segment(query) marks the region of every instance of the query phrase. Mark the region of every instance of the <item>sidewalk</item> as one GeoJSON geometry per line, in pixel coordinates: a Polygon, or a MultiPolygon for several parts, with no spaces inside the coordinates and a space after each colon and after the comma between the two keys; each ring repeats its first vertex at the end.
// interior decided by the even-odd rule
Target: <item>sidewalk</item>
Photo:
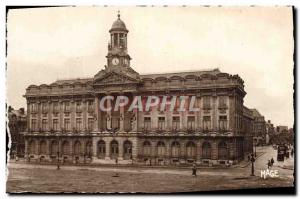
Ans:
{"type": "MultiPolygon", "coordinates": [[[[242,161],[238,164],[237,165],[233,165],[232,168],[244,168],[250,165],[251,163],[251,161],[248,162],[247,160],[244,160],[242,161]]],[[[256,160],[260,157],[266,153],[264,152],[257,152],[257,155],[256,160]]]]}
{"type": "MultiPolygon", "coordinates": [[[[76,163],[78,164],[70,163],[63,163],[65,164],[60,163],[59,165],[61,166],[65,166],[84,167],[94,167],[113,168],[135,168],[164,169],[181,169],[186,170],[187,168],[189,171],[192,167],[192,165],[152,165],[132,164],[109,164],[89,163],[85,163],[87,164],[81,163],[76,163]]],[[[17,162],[13,160],[12,159],[9,163],[17,164],[32,165],[39,165],[43,166],[52,165],[54,166],[58,164],[57,163],[47,162],[26,162],[23,160],[18,160],[17,162]]],[[[231,166],[227,167],[222,165],[215,165],[210,167],[208,166],[204,166],[198,165],[197,168],[202,169],[223,169],[234,168],[231,166]]]]}

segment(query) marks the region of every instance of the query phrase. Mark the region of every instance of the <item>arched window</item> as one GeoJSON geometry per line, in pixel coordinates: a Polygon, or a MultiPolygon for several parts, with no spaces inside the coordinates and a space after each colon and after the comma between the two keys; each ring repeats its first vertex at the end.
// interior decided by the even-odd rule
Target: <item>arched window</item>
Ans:
{"type": "Polygon", "coordinates": [[[174,157],[179,157],[180,155],[180,144],[176,141],[174,141],[171,146],[171,156],[174,157]]]}
{"type": "Polygon", "coordinates": [[[114,139],[111,143],[111,159],[115,159],[118,158],[119,151],[118,146],[118,142],[115,140],[114,139]]]}
{"type": "Polygon", "coordinates": [[[68,141],[64,141],[62,145],[62,151],[63,155],[69,155],[70,153],[70,146],[68,141]]]}
{"type": "Polygon", "coordinates": [[[165,155],[165,146],[164,142],[160,141],[159,141],[157,145],[157,156],[160,157],[164,157],[165,155]]]}
{"type": "Polygon", "coordinates": [[[224,142],[220,142],[218,145],[218,159],[228,159],[228,155],[227,144],[224,142]]]}
{"type": "Polygon", "coordinates": [[[151,143],[149,141],[145,141],[143,144],[143,155],[146,156],[151,156],[151,143]]]}
{"type": "Polygon", "coordinates": [[[89,140],[86,144],[86,155],[87,157],[91,157],[92,155],[92,142],[90,141],[89,140]]]}
{"type": "Polygon", "coordinates": [[[103,159],[105,158],[106,150],[106,143],[102,140],[101,139],[98,143],[97,147],[98,149],[98,158],[103,159]]]}
{"type": "Polygon", "coordinates": [[[31,140],[29,144],[29,148],[28,151],[29,149],[29,154],[35,154],[36,144],[35,146],[35,141],[33,140],[32,141],[31,140]]]}
{"type": "Polygon", "coordinates": [[[202,155],[203,159],[211,159],[211,147],[210,143],[206,142],[204,142],[202,146],[202,155]]]}
{"type": "Polygon", "coordinates": [[[196,147],[194,143],[195,142],[189,141],[186,145],[186,154],[188,158],[195,158],[196,154],[196,147]]]}
{"type": "Polygon", "coordinates": [[[81,149],[81,145],[80,141],[76,141],[74,145],[74,155],[80,155],[81,149]]]}
{"type": "Polygon", "coordinates": [[[50,153],[52,155],[57,155],[58,149],[58,142],[55,140],[51,142],[50,150],[51,148],[50,153]]]}
{"type": "Polygon", "coordinates": [[[125,160],[132,159],[132,143],[130,141],[126,140],[124,143],[123,148],[124,146],[123,152],[124,150],[124,158],[125,160]]]}
{"type": "Polygon", "coordinates": [[[44,140],[40,142],[40,154],[44,154],[43,155],[47,153],[47,147],[46,140],[45,142],[44,140]]]}

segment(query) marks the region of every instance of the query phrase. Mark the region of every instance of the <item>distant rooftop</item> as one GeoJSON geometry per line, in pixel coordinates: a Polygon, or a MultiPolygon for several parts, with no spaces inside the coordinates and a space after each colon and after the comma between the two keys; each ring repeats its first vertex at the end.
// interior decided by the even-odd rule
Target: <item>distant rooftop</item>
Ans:
{"type": "Polygon", "coordinates": [[[263,117],[265,116],[261,115],[257,109],[253,108],[254,109],[249,109],[253,112],[253,116],[256,117],[263,117]]]}

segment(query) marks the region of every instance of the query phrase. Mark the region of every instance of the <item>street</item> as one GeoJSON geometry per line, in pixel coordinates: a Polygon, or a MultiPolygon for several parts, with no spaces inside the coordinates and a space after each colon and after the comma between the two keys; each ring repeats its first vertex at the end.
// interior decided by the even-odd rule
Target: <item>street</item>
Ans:
{"type": "Polygon", "coordinates": [[[7,192],[33,192],[37,193],[70,192],[86,192],[90,193],[103,192],[137,192],[162,193],[200,191],[225,190],[232,189],[258,188],[267,187],[289,187],[293,186],[293,167],[294,162],[293,157],[279,163],[276,160],[276,151],[271,147],[258,147],[257,151],[260,155],[255,162],[255,176],[250,176],[251,170],[251,165],[246,160],[232,167],[226,168],[199,168],[197,172],[197,177],[191,176],[191,169],[169,168],[149,168],[133,167],[115,168],[111,167],[73,166],[61,166],[61,170],[56,170],[56,165],[39,165],[19,163],[10,163],[8,167],[9,173],[7,183],[7,192]],[[272,170],[278,170],[279,178],[269,178],[263,179],[259,176],[261,171],[267,168],[267,160],[273,157],[275,161],[272,170]]]}

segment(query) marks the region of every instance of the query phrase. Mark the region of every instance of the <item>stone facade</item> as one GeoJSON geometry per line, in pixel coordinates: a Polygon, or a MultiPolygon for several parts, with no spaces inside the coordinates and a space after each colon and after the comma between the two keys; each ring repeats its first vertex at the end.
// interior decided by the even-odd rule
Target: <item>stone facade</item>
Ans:
{"type": "Polygon", "coordinates": [[[260,114],[258,110],[256,109],[251,109],[253,113],[254,121],[254,129],[253,136],[254,134],[253,141],[255,145],[262,145],[266,144],[266,136],[267,132],[266,129],[266,124],[264,116],[260,114]]]}
{"type": "MultiPolygon", "coordinates": [[[[228,161],[233,164],[244,158],[244,154],[250,150],[248,138],[249,134],[243,127],[244,120],[243,99],[246,94],[243,81],[239,76],[220,72],[218,69],[188,72],[144,75],[136,72],[130,66],[131,59],[127,51],[127,38],[128,30],[119,15],[109,32],[111,41],[108,45],[107,65],[92,78],[81,79],[59,80],[49,85],[31,85],[27,88],[25,96],[27,101],[28,121],[28,129],[26,133],[26,155],[33,161],[56,161],[57,157],[69,162],[137,164],[160,165],[197,163],[210,165],[223,164],[228,161]],[[201,110],[196,112],[185,111],[181,112],[165,110],[161,111],[152,106],[150,111],[128,111],[128,106],[122,107],[118,110],[104,111],[99,108],[101,99],[107,96],[115,97],[120,95],[129,97],[131,103],[136,96],[142,96],[142,102],[148,96],[196,96],[195,105],[201,110]]],[[[106,102],[105,106],[110,107],[117,103],[113,100],[106,102]]]]}

